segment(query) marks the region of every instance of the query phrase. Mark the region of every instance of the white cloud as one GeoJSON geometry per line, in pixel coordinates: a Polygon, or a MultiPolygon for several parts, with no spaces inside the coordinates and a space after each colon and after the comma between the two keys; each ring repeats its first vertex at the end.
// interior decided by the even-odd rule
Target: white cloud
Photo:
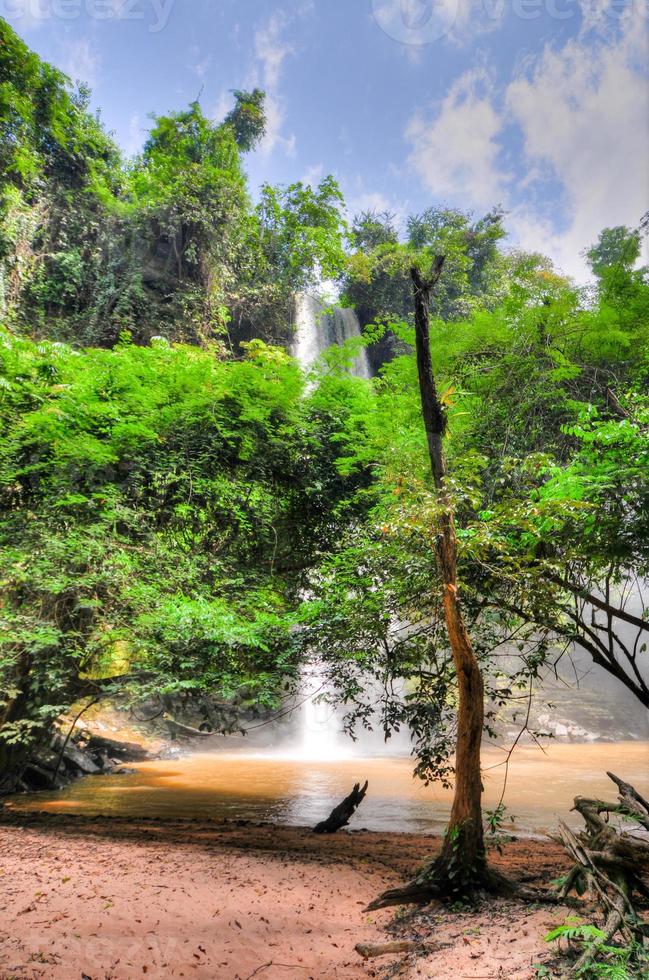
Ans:
{"type": "Polygon", "coordinates": [[[281,37],[289,22],[288,16],[283,11],[276,11],[266,23],[257,29],[254,36],[254,48],[261,75],[262,85],[270,90],[276,89],[279,83],[282,67],[285,60],[289,55],[294,53],[294,46],[281,37]]]}
{"type": "Polygon", "coordinates": [[[411,210],[408,200],[401,200],[397,201],[388,197],[383,193],[366,189],[363,178],[359,177],[352,188],[345,188],[346,210],[347,220],[351,223],[355,216],[367,211],[380,213],[387,212],[393,216],[396,229],[401,233],[405,233],[407,217],[411,210]]]}
{"type": "Polygon", "coordinates": [[[469,207],[488,207],[506,199],[508,177],[499,161],[500,147],[499,140],[503,122],[494,104],[494,94],[491,79],[483,69],[472,69],[461,76],[453,85],[432,119],[425,113],[416,113],[407,127],[406,135],[411,145],[409,163],[422,182],[436,197],[451,200],[469,207]]]}
{"type": "Polygon", "coordinates": [[[211,118],[217,122],[221,122],[233,107],[233,97],[231,92],[227,90],[222,90],[209,114],[211,118]]]}
{"type": "Polygon", "coordinates": [[[324,176],[324,168],[322,163],[309,167],[300,179],[303,184],[316,188],[323,178],[324,176]]]}
{"type": "Polygon", "coordinates": [[[96,83],[99,64],[99,57],[90,42],[84,39],[66,41],[62,48],[62,55],[58,62],[62,71],[74,81],[80,81],[86,83],[92,88],[96,83]]]}
{"type": "Polygon", "coordinates": [[[268,155],[280,147],[288,158],[295,156],[296,139],[294,134],[284,135],[286,116],[284,102],[279,93],[280,82],[285,60],[295,52],[295,46],[284,36],[296,18],[307,16],[313,9],[311,3],[305,3],[289,14],[282,10],[275,11],[270,18],[258,27],[254,33],[253,44],[255,63],[247,81],[247,87],[261,86],[266,92],[265,110],[267,123],[265,135],[260,144],[261,154],[268,155]]]}
{"type": "Polygon", "coordinates": [[[594,242],[603,227],[624,224],[635,227],[649,204],[649,87],[646,73],[648,38],[644,17],[629,8],[623,19],[604,30],[603,20],[595,18],[597,30],[585,30],[559,47],[547,44],[540,53],[527,59],[506,86],[497,89],[484,69],[474,69],[460,76],[434,111],[415,113],[405,132],[410,145],[409,164],[433,197],[466,208],[487,208],[502,202],[509,210],[508,224],[515,241],[524,248],[546,252],[566,272],[582,280],[588,272],[580,253],[594,242]],[[516,145],[510,137],[518,138],[523,150],[507,169],[503,161],[516,145]]]}
{"type": "Polygon", "coordinates": [[[266,90],[265,113],[266,117],[266,132],[260,144],[260,150],[264,155],[268,155],[278,147],[282,148],[288,157],[294,157],[296,150],[296,138],[294,133],[284,137],[283,132],[286,115],[284,105],[280,98],[271,91],[266,90]]]}
{"type": "Polygon", "coordinates": [[[352,197],[347,202],[347,208],[348,214],[352,217],[357,214],[368,211],[384,212],[393,210],[387,197],[379,192],[371,192],[363,192],[352,197]]]}
{"type": "Polygon", "coordinates": [[[141,151],[147,132],[142,125],[142,119],[138,113],[134,113],[129,120],[128,135],[123,144],[124,153],[128,156],[133,156],[141,151]]]}
{"type": "Polygon", "coordinates": [[[191,72],[201,79],[205,77],[212,63],[212,58],[209,54],[202,58],[200,56],[200,50],[198,46],[194,46],[191,50],[190,54],[191,58],[191,62],[189,67],[191,72]]]}
{"type": "Polygon", "coordinates": [[[554,214],[540,223],[531,210],[517,209],[512,216],[514,229],[524,246],[546,248],[566,272],[582,277],[585,266],[578,253],[595,241],[602,227],[621,224],[636,225],[649,204],[649,90],[642,64],[646,64],[647,44],[646,25],[640,20],[629,16],[616,40],[572,39],[559,51],[548,46],[506,89],[506,106],[523,133],[525,161],[530,168],[541,166],[561,185],[565,202],[563,221],[553,222],[554,214]]]}

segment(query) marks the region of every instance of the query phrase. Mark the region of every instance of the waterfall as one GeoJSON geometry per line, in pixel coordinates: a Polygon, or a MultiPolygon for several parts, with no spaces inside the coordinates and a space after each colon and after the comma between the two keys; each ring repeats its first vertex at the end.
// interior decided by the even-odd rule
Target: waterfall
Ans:
{"type": "MultiPolygon", "coordinates": [[[[295,296],[295,330],[291,353],[305,370],[309,370],[326,350],[335,345],[341,345],[352,338],[361,336],[360,324],[353,310],[339,307],[331,307],[312,295],[302,292],[295,296]]],[[[352,756],[352,743],[342,732],[341,713],[317,696],[321,693],[319,682],[313,689],[313,679],[305,675],[302,690],[306,697],[297,715],[299,730],[297,747],[294,742],[285,748],[290,754],[299,758],[326,761],[340,760],[352,756]]],[[[366,350],[362,349],[352,366],[351,372],[354,376],[369,379],[372,375],[366,350]]]]}
{"type": "MultiPolygon", "coordinates": [[[[291,352],[305,370],[311,368],[323,352],[334,345],[341,345],[347,340],[361,335],[360,326],[354,310],[338,307],[331,308],[317,298],[307,293],[298,293],[295,299],[295,333],[291,352]]],[[[370,378],[372,375],[366,350],[364,348],[354,362],[352,372],[357,377],[370,378]]]]}
{"type": "Polygon", "coordinates": [[[352,753],[352,743],[343,735],[341,723],[335,708],[319,699],[317,692],[309,693],[300,713],[300,743],[296,756],[309,760],[334,761],[350,757],[352,753]]]}
{"type": "MultiPolygon", "coordinates": [[[[366,729],[360,722],[356,725],[353,739],[345,730],[345,721],[351,706],[335,702],[335,691],[322,666],[316,662],[304,667],[294,705],[287,704],[282,721],[272,728],[262,728],[259,732],[253,731],[246,741],[254,752],[269,758],[330,763],[361,758],[407,758],[411,753],[412,747],[410,731],[404,726],[386,741],[379,712],[368,717],[372,730],[366,729]]],[[[374,703],[378,706],[383,693],[383,685],[369,675],[364,678],[365,699],[368,704],[374,703]]]]}

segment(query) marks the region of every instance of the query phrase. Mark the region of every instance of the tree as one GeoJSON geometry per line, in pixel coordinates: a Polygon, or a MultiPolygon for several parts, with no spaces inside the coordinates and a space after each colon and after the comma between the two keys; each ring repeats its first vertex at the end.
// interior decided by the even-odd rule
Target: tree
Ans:
{"type": "Polygon", "coordinates": [[[455,787],[453,804],[441,856],[407,888],[388,891],[371,904],[370,908],[421,900],[440,894],[466,894],[489,882],[483,834],[481,800],[482,789],[480,755],[484,721],[484,683],[461,608],[457,572],[457,543],[452,503],[447,488],[447,470],[443,442],[447,426],[445,409],[437,391],[430,354],[430,311],[431,293],[442,273],[444,257],[435,258],[429,278],[423,277],[416,265],[412,267],[415,303],[416,350],[423,420],[426,432],[431,471],[439,502],[439,525],[436,536],[436,549],[439,572],[444,590],[443,606],[447,633],[452,652],[459,695],[455,771],[455,787]]]}
{"type": "Polygon", "coordinates": [[[587,258],[593,272],[600,278],[607,269],[617,266],[628,275],[635,265],[640,254],[641,242],[641,233],[639,229],[631,231],[626,226],[619,226],[612,228],[606,228],[601,232],[597,243],[587,250],[587,258]]]}
{"type": "Polygon", "coordinates": [[[339,274],[344,264],[343,244],[346,225],[342,212],[344,202],[339,186],[332,176],[323,179],[316,189],[299,181],[286,187],[276,187],[266,184],[261,188],[261,199],[257,208],[260,246],[273,276],[281,282],[290,283],[293,290],[304,289],[316,284],[319,277],[334,278],[339,274]]]}
{"type": "Polygon", "coordinates": [[[435,878],[456,888],[470,888],[473,884],[482,882],[485,876],[485,853],[482,828],[480,750],[484,720],[484,684],[461,608],[457,575],[457,544],[453,512],[446,486],[447,470],[443,442],[446,431],[446,414],[436,388],[430,353],[429,326],[431,292],[442,273],[444,257],[435,259],[431,276],[425,280],[415,265],[412,269],[415,298],[415,316],[417,359],[423,419],[426,431],[433,480],[438,494],[441,511],[436,550],[444,592],[444,610],[447,630],[454,661],[459,694],[457,742],[455,764],[455,793],[450,820],[441,857],[435,867],[435,878]]]}
{"type": "Polygon", "coordinates": [[[626,687],[645,707],[649,708],[649,659],[646,655],[649,625],[645,584],[649,567],[647,548],[649,511],[649,413],[646,396],[629,390],[618,397],[609,392],[613,405],[580,407],[572,421],[562,427],[566,436],[575,441],[574,455],[562,465],[539,460],[536,477],[525,481],[528,497],[521,490],[490,514],[494,546],[500,541],[498,573],[482,584],[491,594],[491,601],[510,609],[520,620],[548,630],[558,640],[581,647],[597,665],[626,687]]]}
{"type": "Polygon", "coordinates": [[[341,278],[345,302],[354,307],[363,327],[377,322],[388,326],[369,354],[376,368],[406,349],[390,326],[398,320],[411,321],[412,305],[410,267],[423,249],[446,256],[445,274],[431,300],[433,314],[447,320],[462,320],[481,308],[491,308],[505,292],[507,266],[497,246],[504,235],[502,211],[495,209],[476,222],[469,214],[453,209],[431,208],[408,219],[406,241],[399,241],[391,214],[368,212],[357,216],[352,227],[352,242],[355,246],[341,278]]]}
{"type": "Polygon", "coordinates": [[[142,153],[126,162],[103,127],[100,115],[89,112],[89,91],[84,85],[75,91],[66,77],[29,50],[5,22],[0,20],[0,112],[5,123],[0,134],[0,309],[18,330],[79,345],[112,347],[126,330],[137,343],[147,343],[154,336],[205,344],[215,342],[240,353],[242,344],[255,338],[290,346],[293,292],[317,283],[319,272],[336,276],[344,259],[343,197],[331,177],[318,187],[265,188],[261,207],[252,204],[241,159],[262,139],[266,124],[263,91],[234,90],[234,106],[222,122],[207,119],[197,100],[184,110],[155,116],[142,153]]]}
{"type": "Polygon", "coordinates": [[[387,211],[366,210],[355,216],[351,227],[351,238],[355,248],[367,251],[384,244],[398,244],[398,234],[395,227],[395,215],[387,211]]]}
{"type": "Polygon", "coordinates": [[[264,111],[265,93],[257,87],[253,91],[234,90],[235,106],[225,117],[224,124],[233,128],[235,141],[242,152],[248,152],[255,148],[266,132],[266,119],[264,111]]]}

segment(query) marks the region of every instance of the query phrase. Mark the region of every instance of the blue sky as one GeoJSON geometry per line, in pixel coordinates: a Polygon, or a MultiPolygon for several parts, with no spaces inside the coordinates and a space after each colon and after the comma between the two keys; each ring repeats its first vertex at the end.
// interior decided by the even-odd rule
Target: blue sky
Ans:
{"type": "Polygon", "coordinates": [[[181,108],[198,96],[205,111],[218,119],[228,112],[231,88],[263,87],[268,93],[269,130],[262,146],[247,159],[252,190],[262,181],[316,180],[330,172],[340,181],[351,212],[370,207],[393,210],[401,219],[432,204],[449,204],[480,213],[499,203],[507,209],[511,245],[545,251],[563,271],[584,278],[583,250],[605,225],[636,225],[649,206],[649,163],[648,10],[646,0],[294,0],[0,0],[0,12],[37,52],[72,76],[89,82],[107,125],[127,152],[137,152],[146,136],[149,113],[181,108]]]}

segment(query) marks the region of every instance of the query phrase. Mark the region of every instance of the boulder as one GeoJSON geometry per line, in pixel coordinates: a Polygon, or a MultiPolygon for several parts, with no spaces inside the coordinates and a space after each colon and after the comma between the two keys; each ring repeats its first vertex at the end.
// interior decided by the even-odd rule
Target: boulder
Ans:
{"type": "Polygon", "coordinates": [[[63,753],[63,758],[70,764],[80,770],[83,774],[90,775],[101,773],[100,767],[96,764],[88,753],[80,749],[69,741],[63,753]]]}
{"type": "Polygon", "coordinates": [[[30,790],[38,790],[61,789],[66,785],[66,780],[58,775],[52,783],[54,772],[39,766],[36,762],[31,762],[24,768],[22,782],[30,790]]]}
{"type": "Polygon", "coordinates": [[[120,742],[99,735],[93,734],[86,740],[85,751],[93,754],[97,753],[99,757],[123,761],[146,761],[153,758],[152,754],[142,746],[136,743],[120,742]]]}

